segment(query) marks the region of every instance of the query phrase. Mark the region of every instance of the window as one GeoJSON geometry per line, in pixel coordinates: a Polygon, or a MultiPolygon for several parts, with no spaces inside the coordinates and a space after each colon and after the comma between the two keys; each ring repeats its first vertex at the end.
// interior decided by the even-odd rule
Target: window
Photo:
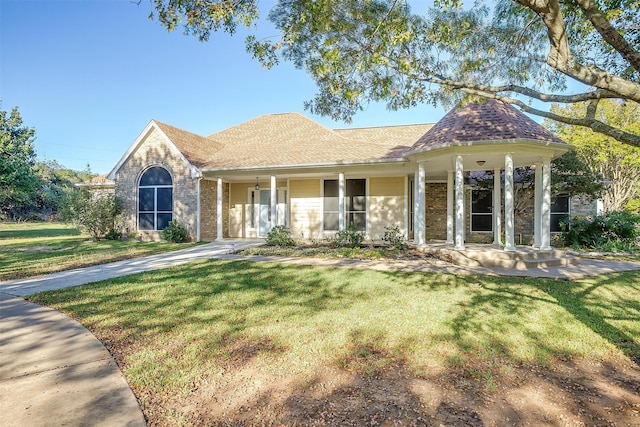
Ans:
{"type": "MultiPolygon", "coordinates": [[[[345,191],[345,222],[346,226],[353,224],[358,231],[366,231],[366,179],[347,179],[345,191]]],[[[338,231],[340,214],[339,209],[339,184],[338,180],[324,180],[323,212],[324,231],[338,231]]]]}
{"type": "Polygon", "coordinates": [[[325,180],[324,183],[323,212],[323,222],[325,231],[339,231],[339,185],[338,180],[325,180]]]}
{"type": "Polygon", "coordinates": [[[550,230],[552,232],[562,232],[560,224],[569,213],[569,196],[557,196],[551,199],[550,230]]]}
{"type": "Polygon", "coordinates": [[[346,223],[347,226],[353,224],[358,231],[366,231],[366,179],[348,179],[346,182],[346,199],[345,203],[346,223]]]}
{"type": "Polygon", "coordinates": [[[492,191],[488,190],[472,190],[471,193],[472,200],[471,201],[471,231],[476,232],[491,232],[493,227],[492,203],[492,191]]]}
{"type": "Polygon", "coordinates": [[[173,203],[172,196],[172,180],[168,171],[161,167],[153,167],[144,172],[140,180],[138,191],[138,230],[160,231],[164,229],[172,219],[172,207],[173,203]]]}

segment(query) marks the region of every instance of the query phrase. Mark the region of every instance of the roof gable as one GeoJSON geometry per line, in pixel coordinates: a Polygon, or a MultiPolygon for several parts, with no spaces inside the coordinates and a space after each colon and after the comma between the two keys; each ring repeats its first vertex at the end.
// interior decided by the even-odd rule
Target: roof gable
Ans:
{"type": "MultiPolygon", "coordinates": [[[[205,138],[157,121],[151,120],[121,158],[113,169],[107,174],[107,179],[113,180],[117,179],[117,173],[128,160],[131,155],[145,142],[150,134],[155,130],[158,132],[171,151],[174,151],[177,156],[181,158],[190,169],[192,177],[200,176],[200,172],[198,168],[198,164],[200,157],[194,148],[200,143],[204,146],[208,144],[217,144],[205,138]],[[188,159],[186,155],[192,156],[192,159],[188,159]],[[204,144],[205,140],[207,144],[204,144]]],[[[221,147],[218,143],[215,147],[221,147]]]]}
{"type": "Polygon", "coordinates": [[[412,151],[436,148],[440,146],[457,145],[465,145],[472,142],[510,140],[529,140],[564,144],[564,142],[540,125],[512,106],[493,100],[488,100],[482,103],[470,103],[462,107],[457,107],[450,111],[417,141],[412,147],[412,151]]]}
{"type": "Polygon", "coordinates": [[[208,159],[218,151],[224,147],[224,145],[210,138],[204,137],[158,121],[154,121],[158,127],[168,138],[182,154],[191,165],[199,168],[205,165],[208,159]]]}

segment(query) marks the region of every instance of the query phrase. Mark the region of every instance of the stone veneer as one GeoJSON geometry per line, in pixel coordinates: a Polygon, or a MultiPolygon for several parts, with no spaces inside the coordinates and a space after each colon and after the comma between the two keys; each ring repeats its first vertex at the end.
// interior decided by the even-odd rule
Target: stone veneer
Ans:
{"type": "Polygon", "coordinates": [[[139,231],[137,227],[137,207],[138,193],[137,188],[140,177],[144,171],[153,166],[162,166],[168,170],[173,180],[173,220],[186,227],[188,231],[190,239],[194,240],[196,236],[197,206],[197,192],[198,178],[191,178],[190,170],[185,162],[179,154],[167,144],[161,135],[154,128],[139,145],[117,172],[115,195],[123,201],[123,210],[121,230],[126,234],[134,233],[142,240],[162,240],[161,232],[155,231],[139,231]]]}

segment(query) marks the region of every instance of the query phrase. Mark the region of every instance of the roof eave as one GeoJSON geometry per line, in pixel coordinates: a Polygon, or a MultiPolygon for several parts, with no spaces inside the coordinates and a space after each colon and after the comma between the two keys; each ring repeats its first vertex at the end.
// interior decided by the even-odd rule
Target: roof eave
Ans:
{"type": "Polygon", "coordinates": [[[567,152],[571,150],[571,146],[565,143],[561,142],[546,141],[524,138],[519,138],[515,139],[486,140],[480,141],[456,142],[441,144],[436,146],[424,147],[416,150],[412,150],[405,153],[405,158],[412,158],[424,153],[437,152],[450,149],[461,148],[473,146],[484,146],[522,144],[533,144],[537,147],[541,148],[546,147],[552,148],[557,151],[567,152]]]}
{"type": "Polygon", "coordinates": [[[224,167],[220,168],[212,167],[206,167],[201,169],[202,173],[211,172],[238,171],[272,170],[285,169],[297,169],[316,168],[342,166],[359,166],[388,163],[391,164],[407,163],[409,161],[404,158],[395,158],[393,159],[382,159],[350,161],[328,162],[293,164],[267,165],[260,165],[244,167],[224,167]]]}

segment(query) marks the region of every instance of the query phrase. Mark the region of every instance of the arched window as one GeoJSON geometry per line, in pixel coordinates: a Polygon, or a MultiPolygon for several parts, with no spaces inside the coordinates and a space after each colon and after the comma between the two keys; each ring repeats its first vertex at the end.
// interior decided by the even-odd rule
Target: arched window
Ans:
{"type": "Polygon", "coordinates": [[[163,230],[172,219],[172,208],[173,204],[172,189],[172,179],[168,171],[161,167],[153,167],[144,172],[140,180],[138,188],[138,230],[163,230]]]}

